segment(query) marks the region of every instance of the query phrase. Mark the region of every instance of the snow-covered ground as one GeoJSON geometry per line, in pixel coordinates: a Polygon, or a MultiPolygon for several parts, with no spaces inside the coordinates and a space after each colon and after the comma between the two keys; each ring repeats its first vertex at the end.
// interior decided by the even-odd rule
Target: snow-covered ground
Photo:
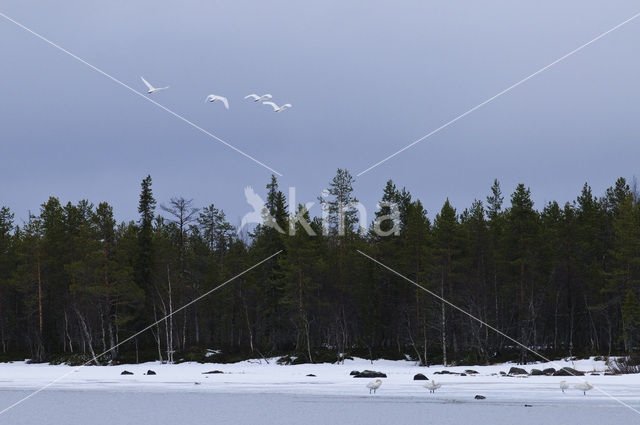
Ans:
{"type": "Polygon", "coordinates": [[[488,366],[420,367],[409,361],[378,360],[373,362],[363,359],[347,360],[342,364],[329,364],[277,365],[276,359],[262,360],[250,360],[232,364],[198,363],[185,363],[172,365],[153,362],[134,365],[73,367],[64,365],[32,364],[17,362],[0,364],[0,389],[35,389],[59,379],[50,388],[94,390],[169,391],[185,391],[235,393],[271,393],[369,395],[365,386],[370,379],[350,377],[351,370],[374,370],[388,374],[377,394],[398,397],[427,397],[424,382],[412,380],[415,374],[420,373],[443,384],[434,397],[454,399],[467,399],[478,394],[486,395],[488,400],[560,400],[585,398],[581,392],[571,389],[562,395],[558,384],[563,379],[572,386],[586,379],[597,387],[588,393],[587,399],[609,399],[598,388],[618,398],[640,402],[640,375],[603,376],[607,367],[604,361],[585,360],[538,363],[522,366],[510,363],[488,366]],[[503,376],[500,372],[508,372],[511,366],[521,367],[528,371],[532,369],[571,367],[588,373],[583,377],[523,376],[503,376]],[[468,369],[478,371],[477,375],[442,375],[435,373],[444,370],[460,373],[468,369]],[[134,375],[120,375],[123,370],[131,371],[134,375]],[[222,374],[204,374],[215,370],[222,371],[222,374]],[[144,375],[151,368],[157,375],[144,375]],[[600,375],[592,376],[593,371],[600,375]]]}
{"type": "MultiPolygon", "coordinates": [[[[268,364],[263,360],[248,361],[232,364],[205,364],[189,363],[174,365],[151,363],[132,365],[75,368],[68,366],[32,365],[19,362],[0,364],[0,410],[33,391],[61,377],[66,376],[6,414],[0,416],[0,423],[18,423],[19,413],[59,404],[46,400],[59,399],[69,409],[97,400],[125,408],[128,402],[133,403],[132,407],[150,404],[153,409],[171,409],[171,400],[206,400],[229,407],[228,418],[232,418],[233,403],[264,406],[279,405],[286,410],[302,404],[311,409],[345,410],[344,403],[364,408],[360,416],[346,408],[355,417],[367,417],[382,406],[387,406],[378,415],[396,411],[418,415],[436,412],[444,417],[463,412],[467,415],[493,418],[482,423],[529,423],[526,418],[539,419],[530,423],[557,423],[548,419],[566,417],[570,420],[582,417],[581,424],[598,423],[640,423],[640,415],[619,402],[640,410],[640,375],[604,376],[605,363],[594,359],[533,364],[522,366],[526,370],[568,366],[588,373],[583,377],[526,376],[518,377],[500,375],[500,371],[507,372],[513,364],[488,366],[418,367],[413,362],[380,360],[372,363],[362,359],[348,360],[342,365],[331,364],[279,365],[272,358],[268,364]],[[366,369],[375,370],[388,374],[376,395],[370,395],[366,385],[370,380],[350,377],[350,371],[366,369]],[[420,373],[443,384],[433,395],[423,387],[425,381],[413,381],[413,375],[420,373]],[[585,395],[572,387],[586,379],[597,387],[585,395]],[[443,370],[462,373],[467,369],[478,371],[477,375],[441,375],[433,373],[443,370]],[[561,380],[566,380],[571,387],[563,394],[558,387],[561,380]],[[221,370],[223,374],[202,374],[213,370],[221,370]],[[476,394],[486,396],[485,400],[474,400],[476,394]],[[120,375],[123,370],[131,371],[134,375],[120,375]],[[151,368],[157,375],[144,375],[151,368]],[[12,422],[5,422],[5,416],[13,418],[12,422]],[[168,406],[159,400],[170,400],[168,406]],[[229,406],[224,400],[235,400],[229,406]],[[503,422],[502,417],[512,418],[503,422]]],[[[445,423],[465,423],[442,419],[445,423]]],[[[388,423],[394,423],[393,417],[386,417],[388,423]]],[[[246,410],[238,404],[234,409],[246,410]]],[[[307,423],[326,423],[321,420],[307,423]]],[[[272,423],[290,423],[284,420],[272,423]]]]}

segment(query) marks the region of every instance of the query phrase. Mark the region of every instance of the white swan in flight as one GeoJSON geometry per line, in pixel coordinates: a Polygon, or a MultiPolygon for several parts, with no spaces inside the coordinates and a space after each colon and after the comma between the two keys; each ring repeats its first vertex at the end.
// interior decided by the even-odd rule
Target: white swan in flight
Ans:
{"type": "Polygon", "coordinates": [[[260,96],[256,94],[250,94],[246,96],[245,95],[244,99],[248,99],[250,98],[254,100],[254,102],[258,102],[272,99],[272,95],[270,94],[265,94],[261,96],[260,96]]]}
{"type": "Polygon", "coordinates": [[[148,90],[147,94],[152,94],[160,91],[165,90],[169,88],[169,86],[158,88],[153,87],[149,82],[144,79],[144,77],[141,77],[142,80],[145,85],[147,86],[148,90]]]}
{"type": "Polygon", "coordinates": [[[272,102],[263,102],[264,105],[268,105],[272,106],[275,112],[281,112],[286,110],[292,107],[292,105],[291,104],[287,104],[280,106],[272,102]]]}
{"type": "Polygon", "coordinates": [[[588,382],[586,381],[585,381],[575,385],[575,388],[581,391],[583,391],[583,393],[586,397],[586,392],[594,388],[594,386],[588,382]]]}
{"type": "Polygon", "coordinates": [[[377,389],[381,386],[382,382],[380,379],[376,379],[375,381],[370,381],[367,385],[367,389],[368,387],[370,391],[370,395],[371,394],[373,390],[373,394],[375,394],[377,389]]]}
{"type": "Polygon", "coordinates": [[[559,386],[563,393],[565,392],[565,390],[569,388],[569,385],[565,382],[567,381],[564,380],[560,381],[559,386]]]}
{"type": "Polygon", "coordinates": [[[228,100],[226,97],[225,97],[212,94],[208,95],[205,101],[206,102],[210,102],[221,101],[224,105],[227,110],[229,109],[229,105],[228,100]]]}
{"type": "Polygon", "coordinates": [[[429,390],[430,393],[435,393],[435,391],[441,387],[441,384],[436,382],[437,381],[432,380],[425,384],[424,387],[429,390]]]}

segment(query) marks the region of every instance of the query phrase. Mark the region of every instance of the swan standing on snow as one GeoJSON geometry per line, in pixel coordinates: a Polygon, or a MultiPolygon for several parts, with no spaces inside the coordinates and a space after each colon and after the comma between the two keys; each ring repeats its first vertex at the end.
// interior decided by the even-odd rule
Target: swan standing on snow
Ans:
{"type": "Polygon", "coordinates": [[[260,96],[256,94],[250,94],[244,97],[244,99],[247,99],[251,98],[255,101],[253,102],[258,102],[272,99],[272,95],[271,94],[267,94],[260,96]]]}
{"type": "Polygon", "coordinates": [[[169,86],[158,88],[153,87],[149,82],[144,79],[144,77],[141,77],[142,80],[145,85],[147,86],[148,90],[147,94],[152,94],[160,91],[165,90],[169,88],[169,86]]]}
{"type": "Polygon", "coordinates": [[[272,102],[263,102],[264,105],[268,105],[272,106],[275,112],[281,112],[286,110],[292,107],[292,105],[290,104],[286,104],[282,106],[278,106],[278,105],[272,102]]]}
{"type": "Polygon", "coordinates": [[[560,381],[559,386],[563,393],[565,392],[565,390],[569,388],[569,385],[565,382],[567,381],[564,380],[560,381]]]}
{"type": "Polygon", "coordinates": [[[594,388],[594,386],[588,382],[586,381],[574,385],[577,390],[583,391],[583,393],[586,397],[586,392],[594,388]]]}
{"type": "Polygon", "coordinates": [[[208,95],[205,101],[206,102],[210,102],[221,101],[224,105],[227,110],[229,109],[229,105],[228,100],[226,97],[225,97],[212,94],[208,95]]]}
{"type": "Polygon", "coordinates": [[[433,380],[424,385],[425,388],[429,390],[430,393],[435,393],[435,390],[439,389],[441,386],[441,384],[436,382],[436,381],[433,380]]]}
{"type": "Polygon", "coordinates": [[[375,381],[370,381],[367,385],[367,389],[368,387],[370,391],[370,395],[371,394],[373,390],[373,394],[375,394],[377,389],[381,386],[382,382],[380,379],[376,379],[375,381]]]}

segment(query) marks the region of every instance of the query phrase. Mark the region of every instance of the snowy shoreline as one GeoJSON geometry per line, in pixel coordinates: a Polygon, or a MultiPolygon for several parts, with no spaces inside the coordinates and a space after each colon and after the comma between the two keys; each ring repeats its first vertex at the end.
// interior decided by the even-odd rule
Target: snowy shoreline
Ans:
{"type": "Polygon", "coordinates": [[[637,407],[640,402],[640,375],[605,376],[606,364],[601,360],[590,359],[571,361],[562,360],[549,363],[535,363],[523,366],[512,363],[487,366],[458,366],[446,367],[435,365],[424,367],[416,366],[415,362],[382,360],[372,362],[364,359],[347,360],[342,364],[321,364],[277,365],[275,357],[267,363],[263,360],[251,360],[231,364],[201,363],[162,364],[158,362],[112,366],[95,366],[75,367],[63,365],[31,364],[20,362],[0,364],[0,390],[35,390],[67,374],[69,374],[46,389],[74,390],[154,392],[261,393],[330,396],[383,397],[439,400],[445,402],[528,403],[590,403],[597,402],[604,405],[617,402],[603,392],[637,407]],[[533,369],[569,367],[585,372],[585,376],[517,376],[501,375],[500,372],[508,372],[512,366],[525,368],[529,373],[533,369]],[[351,370],[379,370],[387,375],[376,395],[369,395],[366,386],[370,379],[350,377],[351,370]],[[423,386],[426,381],[414,381],[413,376],[419,372],[443,384],[441,388],[431,395],[423,386]],[[586,380],[597,387],[585,396],[573,386],[586,380]],[[570,387],[564,394],[559,390],[559,383],[562,379],[568,382],[570,387]],[[458,375],[469,369],[476,370],[477,374],[458,375]],[[473,400],[476,394],[486,396],[485,400],[473,400]],[[134,375],[120,375],[123,370],[131,371],[134,375]],[[157,375],[144,375],[149,370],[155,371],[157,375]],[[204,374],[217,369],[224,373],[204,374]],[[435,374],[444,370],[453,374],[435,374]]]}

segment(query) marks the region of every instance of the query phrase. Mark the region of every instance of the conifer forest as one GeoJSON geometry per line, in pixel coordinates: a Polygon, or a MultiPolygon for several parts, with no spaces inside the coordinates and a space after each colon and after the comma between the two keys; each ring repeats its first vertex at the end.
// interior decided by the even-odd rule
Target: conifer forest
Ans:
{"type": "MultiPolygon", "coordinates": [[[[198,360],[205,361],[212,352],[218,361],[288,355],[297,362],[334,361],[345,355],[372,358],[412,358],[422,364],[535,360],[525,349],[432,295],[437,295],[532,349],[552,356],[629,353],[640,348],[640,204],[635,186],[621,178],[602,194],[594,194],[587,183],[573,201],[534,206],[529,188],[523,184],[504,192],[497,180],[470,205],[458,206],[445,201],[440,210],[427,212],[419,199],[390,181],[380,190],[380,200],[398,205],[396,217],[380,223],[381,230],[396,225],[400,232],[384,236],[373,231],[373,223],[360,223],[357,211],[347,210],[341,222],[337,214],[356,197],[350,172],[338,169],[326,196],[327,222],[303,212],[309,227],[291,220],[289,205],[274,176],[266,186],[265,212],[274,221],[239,231],[228,221],[220,204],[194,205],[191,200],[178,197],[161,201],[154,198],[151,176],[142,180],[137,221],[117,222],[110,203],[84,200],[71,204],[51,196],[29,217],[19,221],[7,206],[0,209],[0,355],[4,358],[49,361],[72,356],[87,360],[103,353],[94,363],[198,360]],[[120,345],[123,340],[150,325],[149,330],[120,345]],[[206,297],[198,298],[229,280],[206,297]],[[395,274],[363,254],[391,268],[395,274]]],[[[375,213],[378,217],[391,213],[386,206],[375,213]]]]}

